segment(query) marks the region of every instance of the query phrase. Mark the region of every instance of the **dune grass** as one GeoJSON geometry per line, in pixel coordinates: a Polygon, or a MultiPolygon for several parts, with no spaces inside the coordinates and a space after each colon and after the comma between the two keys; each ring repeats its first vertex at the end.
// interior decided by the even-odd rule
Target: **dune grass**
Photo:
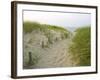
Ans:
{"type": "Polygon", "coordinates": [[[50,30],[59,31],[67,34],[68,32],[69,34],[69,31],[65,29],[60,26],[51,25],[47,24],[40,24],[39,22],[35,22],[25,21],[23,24],[24,27],[23,28],[24,32],[27,33],[32,31],[33,30],[40,29],[44,31],[46,30],[50,30]]]}
{"type": "Polygon", "coordinates": [[[35,22],[31,22],[27,21],[23,23],[23,29],[25,33],[29,33],[33,31],[34,30],[36,30],[40,28],[41,27],[39,23],[35,22]]]}
{"type": "Polygon", "coordinates": [[[73,60],[76,61],[78,66],[90,66],[91,65],[90,60],[91,62],[91,56],[90,52],[91,54],[90,49],[91,49],[90,46],[91,45],[90,42],[91,44],[90,39],[90,35],[91,37],[90,31],[90,27],[86,26],[88,27],[79,28],[77,29],[75,33],[76,33],[73,39],[73,43],[70,48],[70,52],[71,52],[73,56],[73,60]]]}

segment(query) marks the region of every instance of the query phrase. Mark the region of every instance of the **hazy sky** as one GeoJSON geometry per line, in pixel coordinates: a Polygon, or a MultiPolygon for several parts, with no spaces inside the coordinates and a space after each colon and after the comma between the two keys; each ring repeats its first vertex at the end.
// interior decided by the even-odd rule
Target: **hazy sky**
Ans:
{"type": "Polygon", "coordinates": [[[32,21],[39,22],[44,24],[48,24],[60,26],[67,28],[65,27],[79,27],[89,25],[91,24],[91,14],[87,14],[81,13],[82,14],[78,13],[66,13],[52,12],[47,12],[33,11],[24,11],[24,16],[23,14],[24,20],[25,21],[32,21]]]}

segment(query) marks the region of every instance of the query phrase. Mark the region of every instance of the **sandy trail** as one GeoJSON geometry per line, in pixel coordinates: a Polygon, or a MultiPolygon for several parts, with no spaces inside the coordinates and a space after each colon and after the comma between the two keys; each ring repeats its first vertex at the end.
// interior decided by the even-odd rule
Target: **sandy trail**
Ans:
{"type": "MultiPolygon", "coordinates": [[[[69,37],[62,40],[57,41],[52,44],[49,45],[49,48],[41,48],[38,44],[37,46],[38,42],[36,39],[35,44],[30,44],[28,45],[30,50],[32,50],[33,54],[35,54],[39,56],[39,58],[38,62],[34,65],[29,67],[30,68],[45,68],[60,67],[69,67],[76,66],[73,64],[72,57],[71,53],[69,53],[69,48],[72,43],[72,41],[73,35],[70,35],[69,37]]],[[[38,37],[41,35],[37,34],[36,36],[38,40],[42,39],[44,38],[38,37]]],[[[29,35],[28,35],[28,37],[33,37],[29,35]]],[[[24,55],[27,56],[29,55],[24,55]]]]}
{"type": "Polygon", "coordinates": [[[41,58],[37,64],[34,66],[39,67],[44,67],[42,68],[47,67],[45,68],[52,67],[65,67],[74,66],[72,62],[71,57],[72,57],[68,50],[69,50],[70,45],[72,42],[72,37],[70,37],[70,38],[58,41],[51,45],[50,44],[50,48],[47,48],[45,53],[40,53],[42,54],[41,58]]]}

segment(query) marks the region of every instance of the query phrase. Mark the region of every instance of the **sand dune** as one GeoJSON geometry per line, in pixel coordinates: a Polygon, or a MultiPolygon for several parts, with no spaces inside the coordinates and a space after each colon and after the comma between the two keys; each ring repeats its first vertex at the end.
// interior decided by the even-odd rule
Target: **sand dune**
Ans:
{"type": "MultiPolygon", "coordinates": [[[[24,35],[25,40],[24,43],[24,47],[28,46],[28,47],[24,49],[24,68],[45,68],[60,67],[64,67],[75,66],[75,62],[74,64],[72,60],[72,56],[69,52],[69,48],[72,42],[72,39],[73,35],[69,34],[71,35],[67,38],[61,40],[60,38],[59,40],[54,42],[53,44],[49,44],[49,46],[50,47],[42,48],[40,42],[41,44],[41,40],[42,41],[46,42],[47,41],[46,37],[42,34],[44,33],[38,32],[37,34],[34,32],[24,35]],[[36,63],[33,64],[35,65],[27,66],[27,62],[29,61],[28,53],[29,51],[32,52],[32,59],[35,55],[36,56],[38,60],[37,61],[36,63]],[[31,42],[30,40],[31,40],[32,40],[31,42]],[[29,40],[30,42],[29,44],[29,40]]],[[[35,58],[34,60],[36,60],[35,58]]]]}

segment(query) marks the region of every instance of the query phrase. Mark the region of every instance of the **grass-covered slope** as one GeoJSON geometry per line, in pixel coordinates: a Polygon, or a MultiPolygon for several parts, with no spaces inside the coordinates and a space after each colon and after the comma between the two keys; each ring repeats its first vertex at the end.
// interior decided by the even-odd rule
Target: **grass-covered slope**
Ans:
{"type": "Polygon", "coordinates": [[[88,27],[78,28],[75,32],[75,37],[74,35],[72,42],[73,40],[73,43],[70,48],[70,52],[71,52],[73,56],[73,60],[76,61],[78,66],[87,66],[91,65],[90,60],[91,62],[91,55],[90,57],[91,53],[90,55],[91,51],[90,53],[91,49],[90,51],[91,47],[90,49],[91,45],[90,38],[91,40],[90,35],[91,37],[90,31],[90,27],[86,26],[88,27]]]}
{"type": "Polygon", "coordinates": [[[28,33],[33,31],[34,30],[39,30],[40,28],[41,31],[47,29],[45,30],[50,30],[59,31],[64,33],[68,33],[69,32],[65,29],[59,26],[51,25],[45,24],[41,24],[37,22],[31,22],[27,21],[23,23],[23,27],[24,25],[23,29],[25,33],[28,33]]]}

